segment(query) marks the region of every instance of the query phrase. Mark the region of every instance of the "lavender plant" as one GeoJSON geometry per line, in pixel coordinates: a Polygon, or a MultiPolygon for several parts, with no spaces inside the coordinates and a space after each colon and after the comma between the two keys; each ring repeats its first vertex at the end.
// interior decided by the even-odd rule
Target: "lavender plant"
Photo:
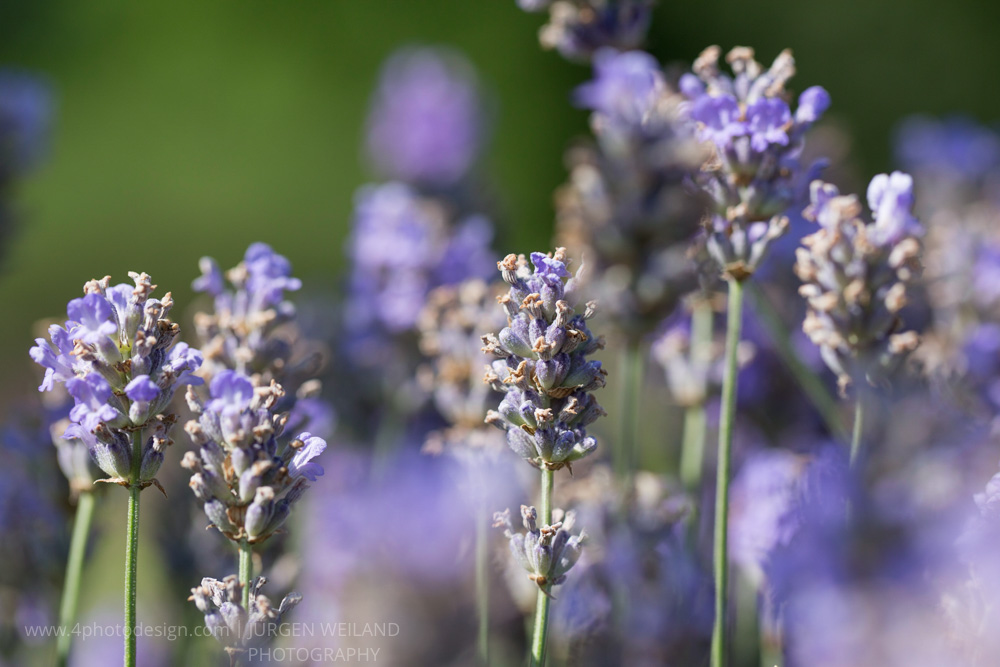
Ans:
{"type": "Polygon", "coordinates": [[[201,354],[184,343],[174,344],[180,328],[167,318],[173,303],[169,292],[161,300],[150,297],[155,288],[147,274],[129,273],[136,285],[110,285],[110,277],[89,281],[84,287],[85,296],[68,302],[66,324],[49,327],[49,341],[39,337],[30,352],[32,359],[47,370],[40,391],[50,391],[61,382],[75,401],[65,435],[84,441],[98,466],[109,478],[95,481],[118,484],[129,490],[125,584],[125,666],[134,667],[136,660],[135,644],[139,505],[140,491],[151,485],[160,486],[155,476],[163,461],[166,447],[171,443],[168,434],[177,417],[168,408],[177,387],[202,382],[193,372],[203,363],[201,354]]]}
{"type": "Polygon", "coordinates": [[[597,447],[596,439],[586,433],[586,427],[605,413],[591,393],[605,384],[606,372],[599,362],[588,358],[603,346],[603,339],[593,337],[586,324],[596,309],[595,302],[588,302],[582,314],[573,312],[578,282],[567,270],[565,248],[557,248],[552,255],[531,254],[532,271],[525,256],[509,255],[497,265],[510,291],[499,300],[508,318],[508,325],[497,334],[483,336],[484,350],[499,357],[488,371],[485,380],[504,396],[497,411],[490,411],[486,420],[505,431],[510,449],[542,472],[540,515],[534,507],[521,510],[530,533],[522,539],[511,532],[511,549],[528,566],[529,576],[539,587],[532,644],[532,664],[544,665],[550,593],[573,563],[581,537],[574,542],[565,562],[555,556],[570,544],[568,533],[553,522],[552,495],[554,472],[591,454],[597,447]]]}
{"type": "MultiPolygon", "coordinates": [[[[197,451],[187,451],[181,465],[192,473],[190,486],[211,524],[238,547],[239,561],[238,590],[242,591],[243,599],[234,611],[246,617],[255,613],[257,585],[252,585],[252,549],[277,532],[305,491],[324,471],[316,460],[327,447],[324,439],[304,430],[292,438],[285,436],[285,428],[306,428],[321,405],[317,398],[319,382],[308,376],[318,370],[317,347],[302,339],[295,325],[295,306],[285,299],[285,291],[299,290],[302,282],[292,276],[290,262],[262,242],[249,246],[243,262],[227,273],[232,289],[226,291],[218,265],[208,257],[201,261],[203,275],[193,283],[195,288],[215,296],[214,313],[199,313],[194,320],[206,352],[210,399],[204,402],[192,389],[186,394],[189,407],[196,417],[184,426],[197,451]],[[287,392],[279,380],[290,384],[287,392]]],[[[246,648],[246,636],[238,632],[219,638],[234,657],[246,648]]],[[[195,599],[211,629],[214,617],[196,594],[195,599]]]]}
{"type": "MultiPolygon", "coordinates": [[[[907,290],[919,274],[922,229],[913,214],[912,177],[899,172],[874,176],[868,189],[868,201],[874,220],[869,224],[860,219],[861,206],[855,196],[841,196],[835,186],[816,180],[811,187],[811,202],[804,215],[820,225],[820,230],[803,240],[804,247],[797,251],[796,273],[803,282],[800,292],[808,302],[808,312],[802,328],[820,349],[825,362],[837,375],[842,395],[852,383],[879,383],[919,344],[919,336],[913,331],[903,331],[899,313],[907,302],[907,290]]],[[[865,402],[859,387],[856,403],[854,431],[851,448],[851,462],[856,461],[861,445],[865,402]]]]}
{"type": "Polygon", "coordinates": [[[767,70],[754,59],[754,50],[737,46],[725,57],[734,75],[723,74],[718,63],[722,51],[715,45],[704,50],[693,66],[694,73],[683,76],[679,87],[691,101],[689,113],[699,138],[714,149],[694,180],[713,205],[706,224],[707,250],[729,284],[726,371],[723,387],[717,466],[715,536],[716,617],[712,648],[712,666],[719,667],[726,662],[727,528],[729,477],[737,379],[736,357],[742,317],[743,283],[752,276],[771,242],[781,236],[789,225],[785,212],[793,202],[796,186],[805,173],[799,161],[805,132],[826,111],[831,99],[823,88],[814,86],[801,93],[794,116],[789,106],[785,84],[796,73],[791,51],[783,51],[767,70]]]}

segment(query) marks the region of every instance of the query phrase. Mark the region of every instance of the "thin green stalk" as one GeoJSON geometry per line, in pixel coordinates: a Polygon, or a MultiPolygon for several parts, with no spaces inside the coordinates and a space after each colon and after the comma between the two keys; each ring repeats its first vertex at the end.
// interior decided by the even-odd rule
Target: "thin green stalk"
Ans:
{"type": "Polygon", "coordinates": [[[850,454],[850,465],[853,469],[860,454],[862,445],[864,424],[864,399],[863,392],[859,390],[856,397],[854,420],[850,454]]]}
{"type": "Polygon", "coordinates": [[[142,429],[137,429],[132,434],[132,467],[131,482],[129,489],[126,553],[125,594],[125,648],[124,663],[125,667],[136,667],[137,592],[137,577],[139,534],[139,496],[141,489],[138,484],[140,475],[142,444],[142,429]]]}
{"type": "Polygon", "coordinates": [[[476,596],[478,616],[478,652],[481,664],[486,666],[490,665],[489,650],[489,523],[485,499],[480,499],[478,511],[476,533],[476,596]]]}
{"type": "Polygon", "coordinates": [[[711,650],[711,667],[723,667],[726,663],[726,610],[728,567],[727,557],[729,484],[733,428],[735,416],[738,375],[737,350],[741,333],[743,296],[743,284],[738,280],[730,279],[727,321],[725,371],[722,391],[717,463],[714,544],[715,614],[711,650]]]}
{"type": "Polygon", "coordinates": [[[245,537],[239,543],[239,580],[242,587],[242,604],[245,610],[249,611],[250,593],[252,574],[252,547],[245,537]]]}
{"type": "Polygon", "coordinates": [[[830,432],[842,442],[846,442],[847,434],[842,424],[837,400],[822,381],[802,360],[790,343],[790,335],[778,312],[764,291],[755,285],[751,285],[754,301],[754,311],[765,328],[771,341],[775,345],[775,350],[796,381],[817,410],[830,432]]]}
{"type": "Polygon", "coordinates": [[[125,605],[125,650],[124,663],[125,667],[136,667],[137,592],[138,531],[139,521],[139,496],[140,490],[138,486],[130,486],[129,491],[126,556],[125,605]]]}
{"type": "MultiPolygon", "coordinates": [[[[679,469],[682,483],[689,492],[695,492],[700,485],[702,476],[707,423],[705,403],[702,401],[686,408],[684,416],[682,450],[679,469]]],[[[706,377],[707,368],[711,361],[711,351],[713,339],[713,308],[708,298],[696,300],[692,309],[691,342],[690,354],[691,362],[699,377],[706,377]]]]}
{"type": "MultiPolygon", "coordinates": [[[[546,642],[550,599],[549,592],[551,585],[547,585],[544,589],[540,588],[538,592],[535,616],[530,663],[531,667],[544,667],[546,654],[546,642]]],[[[540,510],[539,523],[546,526],[552,524],[552,493],[554,472],[543,468],[542,475],[540,510]]]]}
{"type": "Polygon", "coordinates": [[[623,349],[622,367],[623,371],[622,383],[619,395],[620,434],[617,446],[614,450],[614,467],[622,484],[623,491],[627,493],[633,473],[638,463],[638,438],[639,404],[643,379],[643,366],[640,342],[629,339],[623,349]]]}
{"type": "Polygon", "coordinates": [[[60,627],[64,629],[57,639],[57,664],[61,667],[67,665],[72,638],[69,631],[75,620],[77,611],[83,563],[95,506],[94,495],[89,490],[79,493],[73,529],[60,608],[60,627]]]}

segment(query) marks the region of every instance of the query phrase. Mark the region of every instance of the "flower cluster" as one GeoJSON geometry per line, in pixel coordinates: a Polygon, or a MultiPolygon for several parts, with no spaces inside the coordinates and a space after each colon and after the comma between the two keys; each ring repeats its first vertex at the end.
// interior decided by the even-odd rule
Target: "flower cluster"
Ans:
{"type": "MultiPolygon", "coordinates": [[[[725,58],[732,68],[733,77],[723,73],[719,67],[720,48],[714,45],[705,50],[694,63],[693,72],[682,77],[679,87],[691,103],[688,112],[700,139],[715,150],[695,180],[711,202],[713,210],[707,226],[709,252],[727,276],[741,281],[749,277],[760,263],[770,242],[781,236],[789,224],[784,214],[793,202],[803,176],[799,158],[807,131],[829,107],[830,97],[823,88],[814,85],[799,96],[797,110],[791,111],[785,86],[796,70],[790,50],[783,51],[767,70],[755,60],[753,49],[736,46],[725,58]]],[[[807,172],[815,174],[816,165],[807,172]]]]}
{"type": "Polygon", "coordinates": [[[506,431],[508,444],[520,456],[537,467],[557,470],[592,453],[597,447],[597,441],[586,433],[586,427],[605,413],[591,393],[604,385],[606,373],[599,362],[587,358],[604,345],[603,339],[595,338],[586,326],[586,320],[594,314],[596,304],[589,301],[583,314],[574,314],[573,304],[576,285],[565,264],[565,250],[559,247],[552,256],[532,252],[533,272],[523,256],[509,255],[497,265],[511,289],[499,300],[508,318],[508,325],[498,333],[483,336],[484,350],[499,357],[487,371],[485,381],[505,395],[497,411],[490,411],[486,420],[506,431]]]}
{"type": "Polygon", "coordinates": [[[249,608],[245,608],[241,601],[242,586],[234,575],[230,575],[222,581],[211,578],[204,578],[198,587],[191,589],[191,600],[205,617],[206,625],[213,636],[226,647],[226,651],[234,662],[250,648],[265,643],[267,639],[275,636],[283,616],[301,602],[301,596],[294,592],[283,598],[278,608],[274,607],[270,599],[259,592],[268,581],[262,576],[256,578],[250,586],[249,608]]]}
{"type": "Polygon", "coordinates": [[[609,321],[633,336],[643,335],[675,308],[680,298],[696,286],[696,267],[689,257],[691,244],[698,230],[702,211],[683,185],[705,157],[684,119],[685,99],[668,84],[655,58],[639,51],[621,53],[605,48],[594,57],[595,78],[576,89],[576,104],[592,111],[591,124],[596,143],[576,147],[569,152],[570,178],[557,195],[558,212],[557,225],[559,242],[582,256],[609,321]]]}
{"type": "Polygon", "coordinates": [[[517,0],[519,7],[528,12],[548,11],[549,19],[538,35],[543,48],[556,50],[565,58],[572,61],[588,61],[600,48],[607,47],[623,50],[638,48],[644,41],[651,21],[654,0],[517,0]]]}
{"type": "Polygon", "coordinates": [[[367,154],[379,173],[391,179],[433,188],[453,186],[466,177],[477,161],[486,133],[477,82],[473,68],[457,53],[444,49],[412,48],[398,51],[384,65],[368,119],[367,138],[367,154]]]}
{"type": "Polygon", "coordinates": [[[326,448],[326,441],[305,431],[290,441],[280,440],[288,417],[274,410],[285,392],[275,381],[265,387],[255,387],[250,378],[231,370],[225,370],[215,376],[209,385],[210,401],[203,403],[191,388],[187,395],[188,405],[199,419],[187,422],[185,429],[199,450],[185,453],[182,466],[192,471],[190,486],[212,524],[229,539],[254,544],[266,540],[283,524],[293,506],[313,481],[323,473],[323,468],[314,461],[326,448]]]}
{"type": "Polygon", "coordinates": [[[920,339],[914,331],[901,332],[900,310],[907,304],[907,289],[919,273],[922,229],[912,214],[913,199],[911,178],[899,171],[890,175],[882,174],[872,179],[867,194],[874,221],[868,224],[859,218],[863,208],[855,196],[841,196],[835,186],[816,180],[811,187],[811,202],[804,215],[820,225],[820,230],[802,240],[805,247],[798,250],[795,272],[804,283],[799,290],[807,302],[808,311],[802,328],[820,349],[825,362],[837,375],[842,392],[854,380],[866,377],[872,382],[896,367],[907,353],[915,349],[920,339]]]}
{"type": "Polygon", "coordinates": [[[491,387],[481,381],[481,368],[492,359],[482,351],[481,332],[485,330],[498,330],[505,325],[504,313],[496,308],[495,298],[499,298],[503,290],[500,285],[490,285],[480,279],[472,279],[457,285],[442,286],[431,291],[419,319],[420,349],[429,362],[421,371],[421,382],[431,395],[436,409],[449,425],[445,430],[432,432],[425,447],[427,451],[439,452],[445,447],[456,446],[491,449],[497,440],[495,430],[485,428],[484,421],[490,403],[494,402],[495,394],[491,387]]]}
{"type": "Polygon", "coordinates": [[[584,532],[574,535],[570,534],[576,517],[573,512],[569,512],[551,525],[538,526],[538,515],[535,507],[521,506],[521,514],[526,533],[514,532],[509,510],[495,514],[494,526],[505,528],[504,534],[508,538],[510,549],[515,561],[528,573],[528,578],[547,594],[553,586],[564,583],[567,573],[579,559],[586,536],[584,532]]]}
{"type": "Polygon", "coordinates": [[[50,342],[39,337],[30,352],[32,359],[46,369],[40,391],[49,391],[62,382],[75,401],[64,436],[84,441],[98,466],[110,477],[106,480],[126,486],[158,484],[154,477],[163,461],[169,430],[177,418],[167,410],[177,387],[203,382],[192,373],[203,363],[201,354],[184,343],[174,344],[180,328],[167,317],[174,302],[168,292],[162,300],[149,297],[155,288],[147,274],[129,273],[136,285],[120,284],[110,287],[110,277],[89,281],[84,288],[85,296],[68,302],[66,323],[49,327],[50,342]]]}

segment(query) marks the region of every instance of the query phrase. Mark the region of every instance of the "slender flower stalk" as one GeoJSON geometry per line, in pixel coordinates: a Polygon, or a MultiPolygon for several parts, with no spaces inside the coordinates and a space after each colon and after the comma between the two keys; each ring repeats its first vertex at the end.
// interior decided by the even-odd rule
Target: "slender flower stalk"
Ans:
{"type": "Polygon", "coordinates": [[[89,282],[84,286],[85,297],[68,302],[66,325],[49,327],[50,342],[39,337],[30,352],[33,360],[47,370],[40,390],[49,391],[62,382],[75,401],[64,436],[84,442],[97,464],[110,477],[96,481],[121,485],[129,490],[125,574],[125,666],[134,667],[136,660],[135,642],[138,552],[139,493],[150,485],[160,486],[155,475],[163,461],[170,428],[177,417],[167,411],[177,387],[200,382],[192,373],[202,364],[201,354],[182,343],[173,345],[180,328],[166,317],[173,304],[169,293],[161,300],[149,298],[155,287],[146,274],[129,273],[136,285],[110,285],[110,277],[89,282]]]}
{"type": "MultiPolygon", "coordinates": [[[[76,619],[84,558],[95,508],[95,500],[93,491],[86,491],[79,494],[78,498],[62,596],[60,607],[59,620],[60,628],[70,629],[76,619]]],[[[57,640],[57,664],[62,667],[68,664],[68,658],[71,644],[72,634],[64,631],[57,640]]]]}
{"type": "MultiPolygon", "coordinates": [[[[551,595],[540,587],[537,598],[533,632],[531,655],[531,665],[541,667],[545,664],[549,610],[551,595]]],[[[552,470],[542,469],[541,474],[540,505],[543,525],[552,525],[552,495],[554,474],[552,470]]]]}
{"type": "Polygon", "coordinates": [[[489,666],[490,660],[489,583],[490,579],[489,564],[489,517],[484,502],[480,502],[476,518],[476,539],[475,550],[476,572],[476,601],[478,621],[477,647],[481,664],[489,666]]]}
{"type": "Polygon", "coordinates": [[[863,442],[865,403],[865,401],[860,390],[856,398],[854,416],[853,428],[850,453],[850,466],[854,467],[861,453],[863,442]]]}
{"type": "Polygon", "coordinates": [[[629,340],[623,348],[622,367],[624,371],[619,397],[620,430],[619,441],[613,451],[615,471],[622,483],[622,489],[629,489],[631,479],[638,465],[639,448],[638,427],[640,419],[640,408],[643,379],[643,358],[639,342],[629,340]]]}
{"type": "MultiPolygon", "coordinates": [[[[704,461],[704,450],[707,431],[706,398],[703,394],[701,400],[685,406],[680,467],[680,477],[685,489],[693,493],[700,487],[704,461]]],[[[712,360],[714,310],[709,298],[699,298],[694,301],[692,308],[690,346],[690,362],[696,377],[707,379],[708,368],[712,360]]]]}
{"type": "Polygon", "coordinates": [[[714,667],[720,667],[726,663],[726,623],[728,568],[728,530],[729,486],[733,427],[735,419],[738,372],[737,354],[741,331],[744,284],[732,278],[729,282],[729,295],[724,382],[722,391],[717,465],[713,570],[716,584],[715,597],[716,616],[714,621],[711,651],[711,662],[714,667]]]}

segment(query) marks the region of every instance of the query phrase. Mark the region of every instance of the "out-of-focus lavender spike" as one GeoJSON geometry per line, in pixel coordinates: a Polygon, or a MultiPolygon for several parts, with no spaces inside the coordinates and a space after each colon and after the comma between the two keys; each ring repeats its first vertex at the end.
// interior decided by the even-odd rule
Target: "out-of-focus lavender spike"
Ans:
{"type": "Polygon", "coordinates": [[[474,70],[461,54],[447,48],[405,48],[395,53],[384,65],[369,115],[366,142],[368,157],[379,173],[386,178],[436,188],[454,186],[467,178],[477,162],[488,135],[483,105],[474,70]]]}
{"type": "Polygon", "coordinates": [[[703,160],[704,152],[692,135],[686,117],[684,97],[672,88],[654,57],[641,51],[621,52],[603,48],[594,58],[594,79],[576,89],[575,102],[590,111],[595,142],[569,150],[570,179],[557,193],[557,241],[583,258],[589,289],[599,300],[608,323],[633,338],[646,334],[675,308],[681,298],[697,286],[697,267],[690,254],[702,215],[701,206],[684,185],[703,160]]]}
{"type": "Polygon", "coordinates": [[[837,374],[842,392],[854,381],[865,378],[875,383],[895,369],[906,355],[917,347],[920,340],[914,331],[903,331],[899,313],[907,302],[907,290],[919,275],[922,229],[912,214],[912,180],[907,174],[876,175],[869,186],[868,197],[874,221],[866,224],[860,217],[862,209],[857,197],[840,195],[836,187],[816,180],[811,186],[811,203],[805,212],[806,217],[820,225],[820,230],[803,240],[804,247],[797,251],[796,273],[803,282],[800,292],[809,306],[803,329],[820,348],[824,361],[837,374]]]}

